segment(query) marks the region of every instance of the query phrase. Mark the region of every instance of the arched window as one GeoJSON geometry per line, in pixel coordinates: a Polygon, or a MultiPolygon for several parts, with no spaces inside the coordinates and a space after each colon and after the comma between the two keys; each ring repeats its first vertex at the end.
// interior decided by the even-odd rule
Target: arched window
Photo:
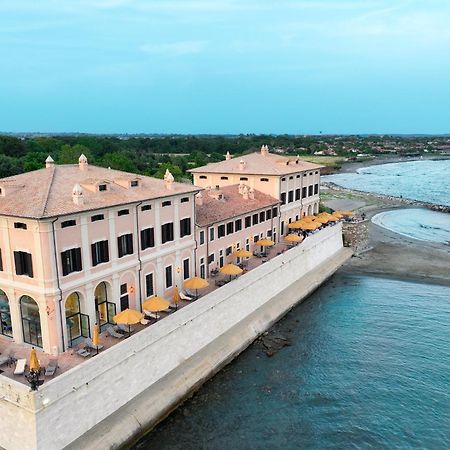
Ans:
{"type": "Polygon", "coordinates": [[[97,316],[96,321],[100,324],[100,328],[108,323],[113,323],[112,318],[116,313],[116,304],[109,301],[110,297],[110,287],[109,283],[105,282],[100,282],[95,289],[94,295],[95,297],[95,304],[97,316]]]}
{"type": "Polygon", "coordinates": [[[21,297],[20,302],[20,309],[22,321],[23,332],[23,336],[24,342],[40,347],[42,347],[42,338],[40,316],[39,309],[38,305],[34,299],[26,295],[21,297]]]}
{"type": "Polygon", "coordinates": [[[3,335],[12,337],[12,325],[11,321],[9,301],[4,291],[0,290],[0,316],[1,322],[0,333],[3,335]]]}
{"type": "Polygon", "coordinates": [[[69,346],[73,347],[75,340],[81,337],[90,337],[89,317],[85,314],[81,314],[80,299],[80,293],[74,292],[67,297],[65,305],[65,311],[67,331],[69,346]]]}

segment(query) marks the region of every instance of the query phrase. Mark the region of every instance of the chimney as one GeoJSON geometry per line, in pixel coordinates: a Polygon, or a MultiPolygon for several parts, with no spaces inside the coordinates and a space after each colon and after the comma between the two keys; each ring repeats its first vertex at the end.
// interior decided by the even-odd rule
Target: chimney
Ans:
{"type": "Polygon", "coordinates": [[[54,162],[53,158],[49,155],[45,161],[45,167],[48,168],[54,167],[54,162]]]}
{"type": "Polygon", "coordinates": [[[245,161],[241,159],[239,162],[239,168],[242,172],[244,170],[246,165],[245,161]]]}
{"type": "Polygon", "coordinates": [[[195,197],[195,204],[198,206],[202,206],[203,204],[203,196],[201,192],[199,192],[195,197]]]}
{"type": "Polygon", "coordinates": [[[230,151],[227,151],[225,159],[228,160],[232,159],[232,157],[229,152],[230,151]]]}
{"type": "Polygon", "coordinates": [[[254,200],[255,196],[254,195],[254,190],[252,186],[249,190],[248,194],[248,198],[252,200],[254,200]]]}
{"type": "Polygon", "coordinates": [[[79,158],[79,169],[82,170],[86,170],[88,165],[88,161],[85,155],[83,154],[81,154],[79,158]]]}
{"type": "Polygon", "coordinates": [[[84,203],[83,191],[80,185],[79,184],[75,184],[72,191],[72,195],[73,203],[77,205],[83,205],[84,203]]]}
{"type": "Polygon", "coordinates": [[[261,155],[266,156],[269,154],[269,149],[267,145],[262,145],[261,150],[261,155]]]}
{"type": "Polygon", "coordinates": [[[238,191],[241,196],[243,193],[244,186],[245,186],[243,181],[241,180],[239,184],[238,191]]]}
{"type": "Polygon", "coordinates": [[[167,168],[164,176],[164,180],[166,188],[166,189],[171,190],[172,190],[174,179],[173,175],[171,173],[167,168]]]}
{"type": "Polygon", "coordinates": [[[242,192],[243,198],[244,200],[248,200],[249,198],[248,187],[246,186],[245,185],[242,192]]]}

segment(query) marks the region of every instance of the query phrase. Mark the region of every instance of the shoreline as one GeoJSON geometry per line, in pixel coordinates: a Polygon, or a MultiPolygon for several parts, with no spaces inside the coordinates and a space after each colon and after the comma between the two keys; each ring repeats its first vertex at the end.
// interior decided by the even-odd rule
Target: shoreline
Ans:
{"type": "Polygon", "coordinates": [[[372,223],[371,218],[378,213],[397,209],[424,208],[444,213],[450,213],[450,207],[446,205],[436,205],[432,203],[361,191],[344,188],[329,182],[324,182],[324,204],[334,209],[350,209],[366,215],[367,220],[357,226],[360,232],[365,235],[367,251],[352,257],[340,270],[349,273],[389,278],[421,283],[437,284],[450,286],[450,249],[448,245],[430,241],[419,240],[406,236],[372,223]]]}

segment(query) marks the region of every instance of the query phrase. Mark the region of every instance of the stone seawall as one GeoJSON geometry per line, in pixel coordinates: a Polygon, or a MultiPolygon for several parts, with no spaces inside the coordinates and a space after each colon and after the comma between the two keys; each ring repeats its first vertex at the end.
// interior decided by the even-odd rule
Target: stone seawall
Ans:
{"type": "Polygon", "coordinates": [[[6,378],[0,381],[0,392],[8,392],[8,398],[3,397],[0,403],[0,445],[7,449],[37,449],[54,450],[66,447],[97,450],[118,448],[158,422],[206,380],[243,350],[258,336],[336,271],[350,257],[351,251],[342,247],[342,227],[329,227],[310,237],[301,245],[277,257],[179,311],[43,385],[37,393],[29,393],[6,378]],[[6,412],[11,420],[3,421],[6,412]]]}

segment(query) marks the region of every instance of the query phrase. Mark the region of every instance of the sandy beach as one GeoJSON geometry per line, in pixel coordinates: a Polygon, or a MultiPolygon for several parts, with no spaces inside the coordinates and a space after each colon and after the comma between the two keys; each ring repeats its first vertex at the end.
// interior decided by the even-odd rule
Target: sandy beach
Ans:
{"type": "Polygon", "coordinates": [[[341,270],[347,271],[351,273],[361,273],[409,280],[414,281],[450,285],[450,249],[448,245],[413,239],[393,232],[372,223],[370,219],[379,212],[400,208],[410,208],[417,207],[415,203],[407,205],[401,199],[389,198],[382,198],[371,194],[345,190],[332,187],[323,188],[323,204],[334,209],[354,210],[358,215],[365,214],[367,219],[359,225],[362,235],[366,235],[364,246],[371,250],[358,253],[363,248],[359,243],[356,254],[341,270]]]}

